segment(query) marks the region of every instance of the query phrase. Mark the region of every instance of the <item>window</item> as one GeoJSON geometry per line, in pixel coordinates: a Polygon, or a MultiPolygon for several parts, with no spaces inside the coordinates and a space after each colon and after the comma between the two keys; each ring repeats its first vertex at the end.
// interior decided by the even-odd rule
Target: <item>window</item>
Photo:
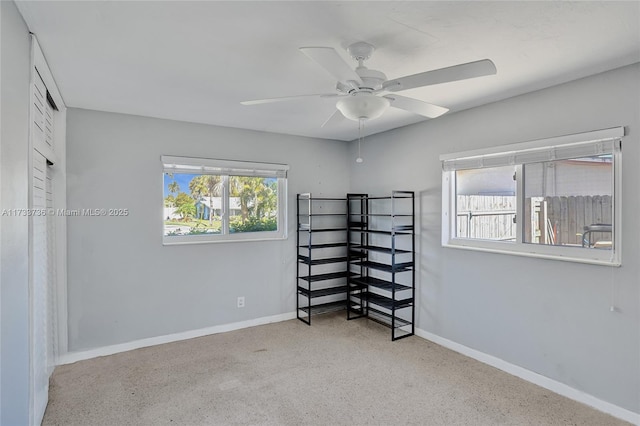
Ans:
{"type": "Polygon", "coordinates": [[[286,238],[286,222],[287,174],[288,166],[279,164],[257,163],[211,159],[162,156],[163,170],[163,244],[199,243],[228,241],[282,239],[286,238]]]}
{"type": "Polygon", "coordinates": [[[624,134],[622,127],[462,153],[441,155],[443,167],[443,229],[442,242],[444,246],[610,265],[620,265],[620,188],[621,138],[624,134]]]}
{"type": "Polygon", "coordinates": [[[516,186],[513,178],[515,171],[513,166],[460,170],[456,171],[456,238],[482,239],[502,241],[515,241],[516,235],[514,221],[516,214],[516,198],[515,194],[516,186]]]}

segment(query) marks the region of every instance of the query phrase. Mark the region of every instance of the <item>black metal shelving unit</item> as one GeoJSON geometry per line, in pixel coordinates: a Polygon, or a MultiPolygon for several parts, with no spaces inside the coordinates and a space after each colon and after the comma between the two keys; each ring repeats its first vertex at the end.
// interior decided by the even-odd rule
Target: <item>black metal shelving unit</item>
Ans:
{"type": "Polygon", "coordinates": [[[415,307],[415,193],[410,191],[392,191],[391,196],[379,197],[370,197],[366,194],[347,194],[347,258],[348,271],[347,316],[348,320],[366,317],[390,327],[392,341],[414,335],[415,307]]]}
{"type": "Polygon", "coordinates": [[[313,197],[310,193],[297,194],[297,298],[297,318],[309,325],[313,316],[346,308],[346,295],[348,287],[348,278],[351,274],[346,265],[348,259],[346,233],[347,229],[346,198],[313,197]]]}

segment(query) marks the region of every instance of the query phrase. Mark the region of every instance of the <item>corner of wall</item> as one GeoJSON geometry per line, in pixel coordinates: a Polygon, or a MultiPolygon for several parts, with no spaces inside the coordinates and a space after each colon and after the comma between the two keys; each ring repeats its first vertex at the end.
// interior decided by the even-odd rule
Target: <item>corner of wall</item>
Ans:
{"type": "MultiPolygon", "coordinates": [[[[28,424],[30,420],[29,363],[28,244],[28,221],[26,217],[4,216],[0,224],[2,228],[0,236],[0,305],[0,372],[0,424],[28,424]]],[[[0,138],[0,195],[3,209],[22,209],[27,207],[28,167],[28,134],[30,55],[30,41],[28,28],[13,1],[1,1],[0,6],[1,53],[0,72],[1,97],[0,106],[1,133],[0,138]]]]}

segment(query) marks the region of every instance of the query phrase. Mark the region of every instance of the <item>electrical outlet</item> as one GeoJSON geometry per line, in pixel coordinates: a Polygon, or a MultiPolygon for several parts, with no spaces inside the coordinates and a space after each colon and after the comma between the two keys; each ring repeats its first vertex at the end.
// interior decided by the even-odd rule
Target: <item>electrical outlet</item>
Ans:
{"type": "Polygon", "coordinates": [[[244,296],[242,296],[237,298],[237,307],[240,308],[244,308],[245,306],[245,300],[244,296]]]}

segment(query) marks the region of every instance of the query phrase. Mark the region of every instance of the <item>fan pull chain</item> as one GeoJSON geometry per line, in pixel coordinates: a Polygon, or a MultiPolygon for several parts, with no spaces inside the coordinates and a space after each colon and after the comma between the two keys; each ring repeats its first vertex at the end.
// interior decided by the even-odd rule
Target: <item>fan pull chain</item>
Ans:
{"type": "Polygon", "coordinates": [[[360,118],[359,121],[359,125],[358,146],[358,156],[356,159],[356,163],[361,163],[363,162],[363,158],[361,156],[361,142],[363,138],[362,136],[364,128],[364,118],[360,118]]]}

